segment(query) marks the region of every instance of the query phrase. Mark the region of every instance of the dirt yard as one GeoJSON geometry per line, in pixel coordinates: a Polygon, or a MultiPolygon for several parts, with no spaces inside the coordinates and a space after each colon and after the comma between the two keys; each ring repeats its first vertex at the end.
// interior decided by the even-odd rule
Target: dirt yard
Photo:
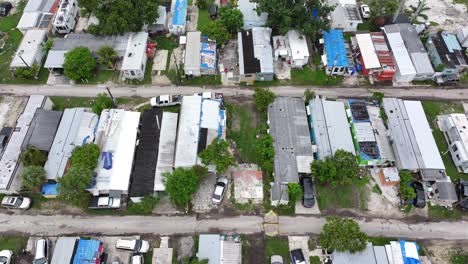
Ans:
{"type": "Polygon", "coordinates": [[[456,241],[458,242],[451,241],[447,241],[439,240],[437,241],[423,241],[421,244],[423,245],[426,252],[426,256],[430,259],[432,263],[443,264],[451,264],[450,260],[451,256],[455,255],[459,255],[463,253],[468,254],[468,241],[456,241]]]}
{"type": "Polygon", "coordinates": [[[23,111],[26,105],[27,101],[27,97],[18,97],[8,96],[0,97],[0,128],[5,127],[14,127],[19,116],[23,111]]]}
{"type": "MultiPolygon", "coordinates": [[[[452,31],[468,26],[467,11],[467,7],[463,4],[455,4],[453,0],[427,0],[426,2],[428,7],[432,9],[422,12],[428,16],[428,22],[435,22],[440,25],[432,28],[435,30],[441,28],[442,29],[452,31]]],[[[406,6],[409,7],[410,5],[417,6],[418,4],[418,0],[406,0],[406,6]]]]}

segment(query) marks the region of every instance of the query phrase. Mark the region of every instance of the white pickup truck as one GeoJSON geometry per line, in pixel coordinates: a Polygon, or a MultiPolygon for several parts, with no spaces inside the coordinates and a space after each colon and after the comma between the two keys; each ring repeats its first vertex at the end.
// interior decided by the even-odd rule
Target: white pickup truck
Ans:
{"type": "Polygon", "coordinates": [[[157,96],[150,99],[150,105],[153,107],[160,107],[169,106],[180,105],[182,100],[182,96],[180,95],[159,95],[161,96],[157,96]]]}
{"type": "Polygon", "coordinates": [[[105,196],[91,196],[88,208],[93,209],[103,209],[108,208],[113,209],[117,209],[121,207],[121,200],[122,199],[113,197],[105,196]]]}

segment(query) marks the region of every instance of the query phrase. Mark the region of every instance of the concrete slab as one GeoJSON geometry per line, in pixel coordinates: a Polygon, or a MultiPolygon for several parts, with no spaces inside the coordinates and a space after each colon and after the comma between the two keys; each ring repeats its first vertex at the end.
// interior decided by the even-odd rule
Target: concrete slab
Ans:
{"type": "Polygon", "coordinates": [[[189,32],[197,31],[198,15],[198,7],[194,6],[188,6],[187,9],[187,16],[186,31],[189,32]]]}
{"type": "Polygon", "coordinates": [[[193,204],[193,210],[198,213],[201,213],[208,212],[212,209],[216,207],[215,206],[212,202],[211,198],[214,191],[214,186],[216,182],[216,176],[214,173],[210,173],[207,177],[204,178],[200,184],[200,187],[198,191],[194,194],[192,202],[193,204]]]}
{"type": "Polygon", "coordinates": [[[176,207],[171,204],[167,195],[162,195],[158,197],[160,197],[160,200],[153,210],[153,213],[157,214],[166,215],[172,215],[181,214],[184,212],[179,211],[176,207]]]}
{"type": "Polygon", "coordinates": [[[167,69],[167,64],[168,50],[157,50],[155,54],[155,56],[153,60],[153,65],[152,70],[154,75],[157,71],[163,71],[167,69]]]}
{"type": "Polygon", "coordinates": [[[177,256],[178,260],[180,260],[190,258],[194,256],[195,252],[195,247],[194,249],[195,244],[194,240],[192,236],[184,236],[186,237],[181,237],[178,241],[177,252],[177,256]]]}
{"type": "Polygon", "coordinates": [[[161,237],[160,247],[158,248],[154,248],[153,251],[152,263],[155,264],[170,264],[172,263],[173,253],[173,249],[169,247],[169,237],[161,237]]]}
{"type": "Polygon", "coordinates": [[[264,231],[266,236],[275,237],[273,236],[278,236],[279,232],[279,226],[278,224],[264,223],[263,225],[264,231]]]}
{"type": "Polygon", "coordinates": [[[140,237],[141,236],[112,237],[107,236],[105,237],[93,237],[93,239],[100,240],[103,244],[104,252],[108,253],[108,259],[111,260],[118,259],[120,262],[125,263],[130,263],[130,258],[132,254],[132,251],[118,250],[115,246],[118,239],[139,239],[140,237]]]}
{"type": "Polygon", "coordinates": [[[238,43],[237,39],[231,39],[219,52],[219,70],[222,76],[222,81],[223,85],[235,85],[239,83],[239,74],[238,47],[238,43]]]}
{"type": "Polygon", "coordinates": [[[279,60],[274,62],[274,71],[277,79],[282,80],[290,80],[291,78],[291,68],[288,62],[286,61],[279,60]]]}
{"type": "Polygon", "coordinates": [[[288,236],[289,249],[290,251],[296,249],[301,249],[303,253],[307,264],[310,264],[310,254],[308,242],[309,238],[308,236],[288,236]]]}
{"type": "Polygon", "coordinates": [[[49,76],[47,81],[47,85],[67,84],[70,84],[70,80],[68,79],[63,75],[57,75],[50,73],[49,72],[49,76]]]}
{"type": "Polygon", "coordinates": [[[263,190],[262,171],[259,170],[257,165],[251,164],[241,164],[231,173],[234,184],[234,194],[236,202],[241,203],[250,203],[259,204],[263,202],[263,190]]]}
{"type": "Polygon", "coordinates": [[[381,159],[384,161],[395,161],[395,156],[392,148],[390,142],[389,137],[387,137],[387,130],[383,121],[380,115],[380,108],[376,106],[367,106],[367,108],[373,130],[377,132],[374,133],[381,155],[381,159]]]}
{"type": "Polygon", "coordinates": [[[307,208],[303,206],[301,201],[297,201],[295,205],[295,214],[298,215],[304,214],[307,215],[320,215],[321,213],[317,203],[316,201],[315,205],[311,208],[307,208]]]}
{"type": "Polygon", "coordinates": [[[184,47],[183,47],[180,46],[173,50],[173,51],[171,55],[169,68],[170,70],[174,70],[176,69],[176,65],[175,63],[176,61],[179,68],[179,70],[183,70],[182,66],[184,57],[183,58],[184,52],[184,47]]]}

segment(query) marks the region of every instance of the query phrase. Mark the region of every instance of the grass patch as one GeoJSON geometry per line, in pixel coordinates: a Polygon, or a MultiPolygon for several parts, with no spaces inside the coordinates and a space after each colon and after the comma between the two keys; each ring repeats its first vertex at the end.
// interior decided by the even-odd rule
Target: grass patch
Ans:
{"type": "Polygon", "coordinates": [[[439,129],[436,123],[437,121],[437,115],[453,113],[464,113],[463,107],[461,103],[446,102],[428,101],[423,101],[423,107],[427,117],[432,130],[433,135],[445,166],[447,175],[451,177],[452,181],[455,181],[459,179],[468,179],[468,174],[460,173],[455,166],[451,157],[451,155],[448,151],[448,145],[446,140],[443,134],[439,129]]]}
{"type": "MultiPolygon", "coordinates": [[[[464,4],[468,9],[468,0],[454,0],[454,2],[460,4],[464,4]]],[[[468,261],[467,262],[468,264],[468,261]]]]}
{"type": "Polygon", "coordinates": [[[457,220],[461,219],[464,215],[468,215],[468,214],[456,208],[449,210],[443,207],[439,206],[433,206],[429,204],[428,203],[429,215],[430,217],[436,219],[444,219],[457,220]]]}
{"type": "Polygon", "coordinates": [[[208,10],[206,9],[199,9],[198,15],[197,28],[199,31],[204,32],[205,28],[211,20],[209,14],[208,10]]]}
{"type": "Polygon", "coordinates": [[[366,19],[368,20],[363,20],[363,22],[358,25],[357,28],[358,31],[370,31],[370,19],[366,19]]]}
{"type": "Polygon", "coordinates": [[[153,251],[153,247],[150,247],[150,251],[149,249],[148,252],[144,254],[144,263],[150,264],[152,263],[153,251]]]}
{"type": "Polygon", "coordinates": [[[117,71],[111,70],[97,69],[95,73],[92,78],[88,79],[88,81],[86,82],[77,82],[77,84],[102,84],[107,82],[108,81],[112,81],[116,73],[118,77],[118,73],[117,71]]]}
{"type": "Polygon", "coordinates": [[[160,50],[167,50],[171,51],[176,48],[178,47],[175,37],[171,36],[172,37],[158,36],[151,39],[157,43],[157,49],[160,50]]]}
{"type": "Polygon", "coordinates": [[[232,104],[227,103],[226,105],[228,116],[229,114],[228,123],[227,138],[235,141],[238,150],[241,158],[242,162],[249,163],[259,163],[259,156],[255,147],[256,143],[256,130],[252,123],[252,114],[249,109],[242,105],[232,104]],[[240,125],[234,129],[232,126],[233,121],[240,125]]]}
{"type": "Polygon", "coordinates": [[[317,256],[311,256],[310,259],[310,264],[321,264],[320,258],[317,256]]]}
{"type": "Polygon", "coordinates": [[[463,73],[460,77],[460,83],[463,84],[468,84],[468,73],[463,73]]]}
{"type": "Polygon", "coordinates": [[[378,184],[376,184],[372,187],[372,191],[378,194],[382,194],[382,191],[378,184]]]}
{"type": "Polygon", "coordinates": [[[273,238],[267,237],[265,240],[265,250],[266,262],[264,263],[271,263],[270,259],[272,255],[278,255],[282,256],[285,263],[288,263],[289,255],[289,248],[288,239],[285,237],[277,237],[273,238]]]}
{"type": "Polygon", "coordinates": [[[384,237],[369,237],[368,240],[370,242],[372,242],[373,246],[383,246],[387,244],[390,244],[391,241],[396,241],[400,240],[398,238],[384,237]]]}
{"type": "Polygon", "coordinates": [[[335,76],[330,76],[326,75],[325,70],[313,70],[310,66],[306,66],[301,70],[291,70],[291,83],[294,85],[312,85],[329,86],[333,86],[337,85],[341,83],[344,77],[339,76],[333,77],[335,76]]]}
{"type": "Polygon", "coordinates": [[[165,72],[166,76],[170,79],[171,83],[179,85],[195,86],[214,85],[219,85],[223,82],[221,82],[221,77],[218,73],[218,75],[210,75],[192,78],[193,79],[186,79],[182,76],[180,80],[178,79],[176,70],[170,70],[165,72]]]}
{"type": "Polygon", "coordinates": [[[453,264],[464,264],[468,263],[468,253],[466,253],[462,254],[452,255],[450,258],[450,263],[453,264]]]}
{"type": "Polygon", "coordinates": [[[61,111],[62,111],[66,108],[83,107],[91,107],[93,100],[92,98],[80,97],[50,97],[50,98],[54,104],[54,110],[61,111]]]}
{"type": "Polygon", "coordinates": [[[15,255],[17,255],[24,249],[26,249],[27,242],[28,238],[27,237],[19,236],[13,236],[5,235],[7,236],[0,235],[0,250],[9,250],[13,251],[15,255]]]}
{"type": "Polygon", "coordinates": [[[333,186],[328,184],[326,185],[316,184],[317,194],[317,199],[320,210],[323,210],[335,208],[355,208],[363,210],[367,209],[367,198],[366,185],[368,182],[368,177],[363,179],[353,179],[352,183],[341,185],[333,186]]]}

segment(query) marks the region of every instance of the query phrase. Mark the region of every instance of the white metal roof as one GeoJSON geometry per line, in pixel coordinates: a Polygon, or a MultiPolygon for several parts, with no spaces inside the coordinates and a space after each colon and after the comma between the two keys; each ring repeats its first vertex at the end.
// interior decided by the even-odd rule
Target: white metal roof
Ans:
{"type": "Polygon", "coordinates": [[[288,39],[291,50],[291,55],[293,60],[300,59],[308,58],[309,56],[309,52],[307,43],[306,39],[304,35],[300,35],[297,30],[290,30],[287,34],[288,39]]]}
{"type": "Polygon", "coordinates": [[[3,154],[0,161],[0,189],[9,189],[10,184],[16,172],[17,167],[19,159],[21,152],[21,147],[25,138],[35,113],[37,109],[42,108],[44,104],[45,97],[40,95],[31,95],[25,108],[23,112],[19,117],[16,123],[16,126],[6,146],[3,154]]]}
{"type": "Polygon", "coordinates": [[[254,55],[260,62],[261,73],[274,73],[273,60],[273,50],[270,42],[271,36],[271,28],[265,27],[252,27],[252,35],[254,50],[254,55]]]}
{"type": "Polygon", "coordinates": [[[177,124],[178,114],[169,112],[163,112],[160,135],[158,156],[155,173],[154,190],[157,191],[164,191],[165,187],[162,180],[162,174],[165,172],[170,172],[173,170],[174,162],[174,157],[176,141],[177,128],[177,124]]]}
{"type": "Polygon", "coordinates": [[[360,142],[376,142],[376,140],[371,123],[369,122],[358,122],[353,124],[356,132],[356,137],[359,143],[360,142]]]}
{"type": "Polygon", "coordinates": [[[241,12],[243,15],[244,26],[242,27],[245,29],[250,29],[250,27],[255,26],[262,26],[267,22],[268,14],[263,12],[259,16],[256,10],[257,5],[255,2],[247,0],[238,0],[238,7],[241,12]]]}
{"type": "Polygon", "coordinates": [[[356,34],[356,39],[360,49],[365,66],[367,69],[380,68],[380,64],[379,59],[375,50],[374,44],[370,34],[366,33],[367,34],[356,34]]]}
{"type": "Polygon", "coordinates": [[[47,56],[47,58],[44,65],[44,68],[62,68],[64,63],[65,58],[65,54],[69,51],[63,50],[50,50],[47,56]]]}
{"type": "Polygon", "coordinates": [[[166,25],[167,19],[167,15],[166,8],[163,6],[158,6],[158,17],[155,23],[155,24],[160,25],[166,25]]]}
{"type": "MultiPolygon", "coordinates": [[[[17,25],[17,28],[20,29],[25,29],[32,28],[36,27],[37,24],[39,19],[42,15],[42,12],[38,11],[32,11],[30,12],[24,12],[20,19],[20,20],[17,25]]],[[[34,1],[32,0],[29,2],[34,1]]]]}
{"type": "Polygon", "coordinates": [[[392,51],[395,62],[401,75],[412,75],[417,74],[410,57],[400,33],[396,32],[394,33],[386,33],[387,39],[390,47],[392,51]]]}
{"type": "Polygon", "coordinates": [[[202,111],[201,122],[200,126],[203,128],[212,129],[218,130],[221,119],[220,121],[220,106],[221,102],[216,100],[206,99],[204,99],[202,103],[202,111]]]}
{"type": "Polygon", "coordinates": [[[191,71],[195,73],[200,71],[201,46],[201,32],[197,31],[195,32],[187,32],[187,42],[185,54],[184,68],[185,74],[190,74],[191,71]]]}
{"type": "Polygon", "coordinates": [[[58,264],[69,263],[72,261],[75,248],[75,246],[79,238],[80,237],[59,237],[56,242],[54,247],[53,256],[52,254],[51,264],[58,264]]]}
{"type": "Polygon", "coordinates": [[[440,169],[445,170],[444,164],[440,155],[440,153],[433,136],[432,131],[426,118],[422,105],[420,101],[404,101],[404,103],[408,117],[420,151],[422,160],[422,164],[419,164],[422,169],[440,169]]]}
{"type": "Polygon", "coordinates": [[[96,185],[90,190],[107,191],[113,190],[127,192],[128,190],[132,168],[139,122],[140,116],[140,112],[132,112],[121,109],[106,109],[101,114],[96,134],[96,141],[102,152],[108,152],[112,153],[112,168],[108,170],[103,167],[104,163],[103,159],[100,159],[97,170],[96,185]]]}
{"type": "Polygon", "coordinates": [[[26,32],[20,44],[10,65],[11,68],[18,67],[31,67],[35,63],[42,57],[43,51],[43,47],[42,45],[45,40],[47,35],[47,31],[42,29],[31,29],[26,32]],[[26,66],[23,61],[23,59],[27,64],[26,66]]]}
{"type": "Polygon", "coordinates": [[[177,137],[175,159],[174,166],[175,168],[182,167],[191,167],[197,164],[197,153],[199,138],[200,124],[200,120],[202,97],[197,95],[192,96],[183,96],[180,114],[178,132],[177,137]]]}
{"type": "Polygon", "coordinates": [[[146,46],[148,38],[148,33],[144,32],[138,32],[136,33],[132,33],[129,38],[127,45],[127,47],[122,64],[121,70],[130,70],[141,69],[143,62],[146,57],[146,46]]]}
{"type": "Polygon", "coordinates": [[[48,155],[48,159],[44,167],[46,174],[48,180],[55,180],[63,176],[66,167],[71,154],[75,147],[94,141],[94,131],[97,125],[99,119],[97,115],[91,112],[91,109],[87,108],[67,108],[64,112],[55,137],[48,155]]]}

